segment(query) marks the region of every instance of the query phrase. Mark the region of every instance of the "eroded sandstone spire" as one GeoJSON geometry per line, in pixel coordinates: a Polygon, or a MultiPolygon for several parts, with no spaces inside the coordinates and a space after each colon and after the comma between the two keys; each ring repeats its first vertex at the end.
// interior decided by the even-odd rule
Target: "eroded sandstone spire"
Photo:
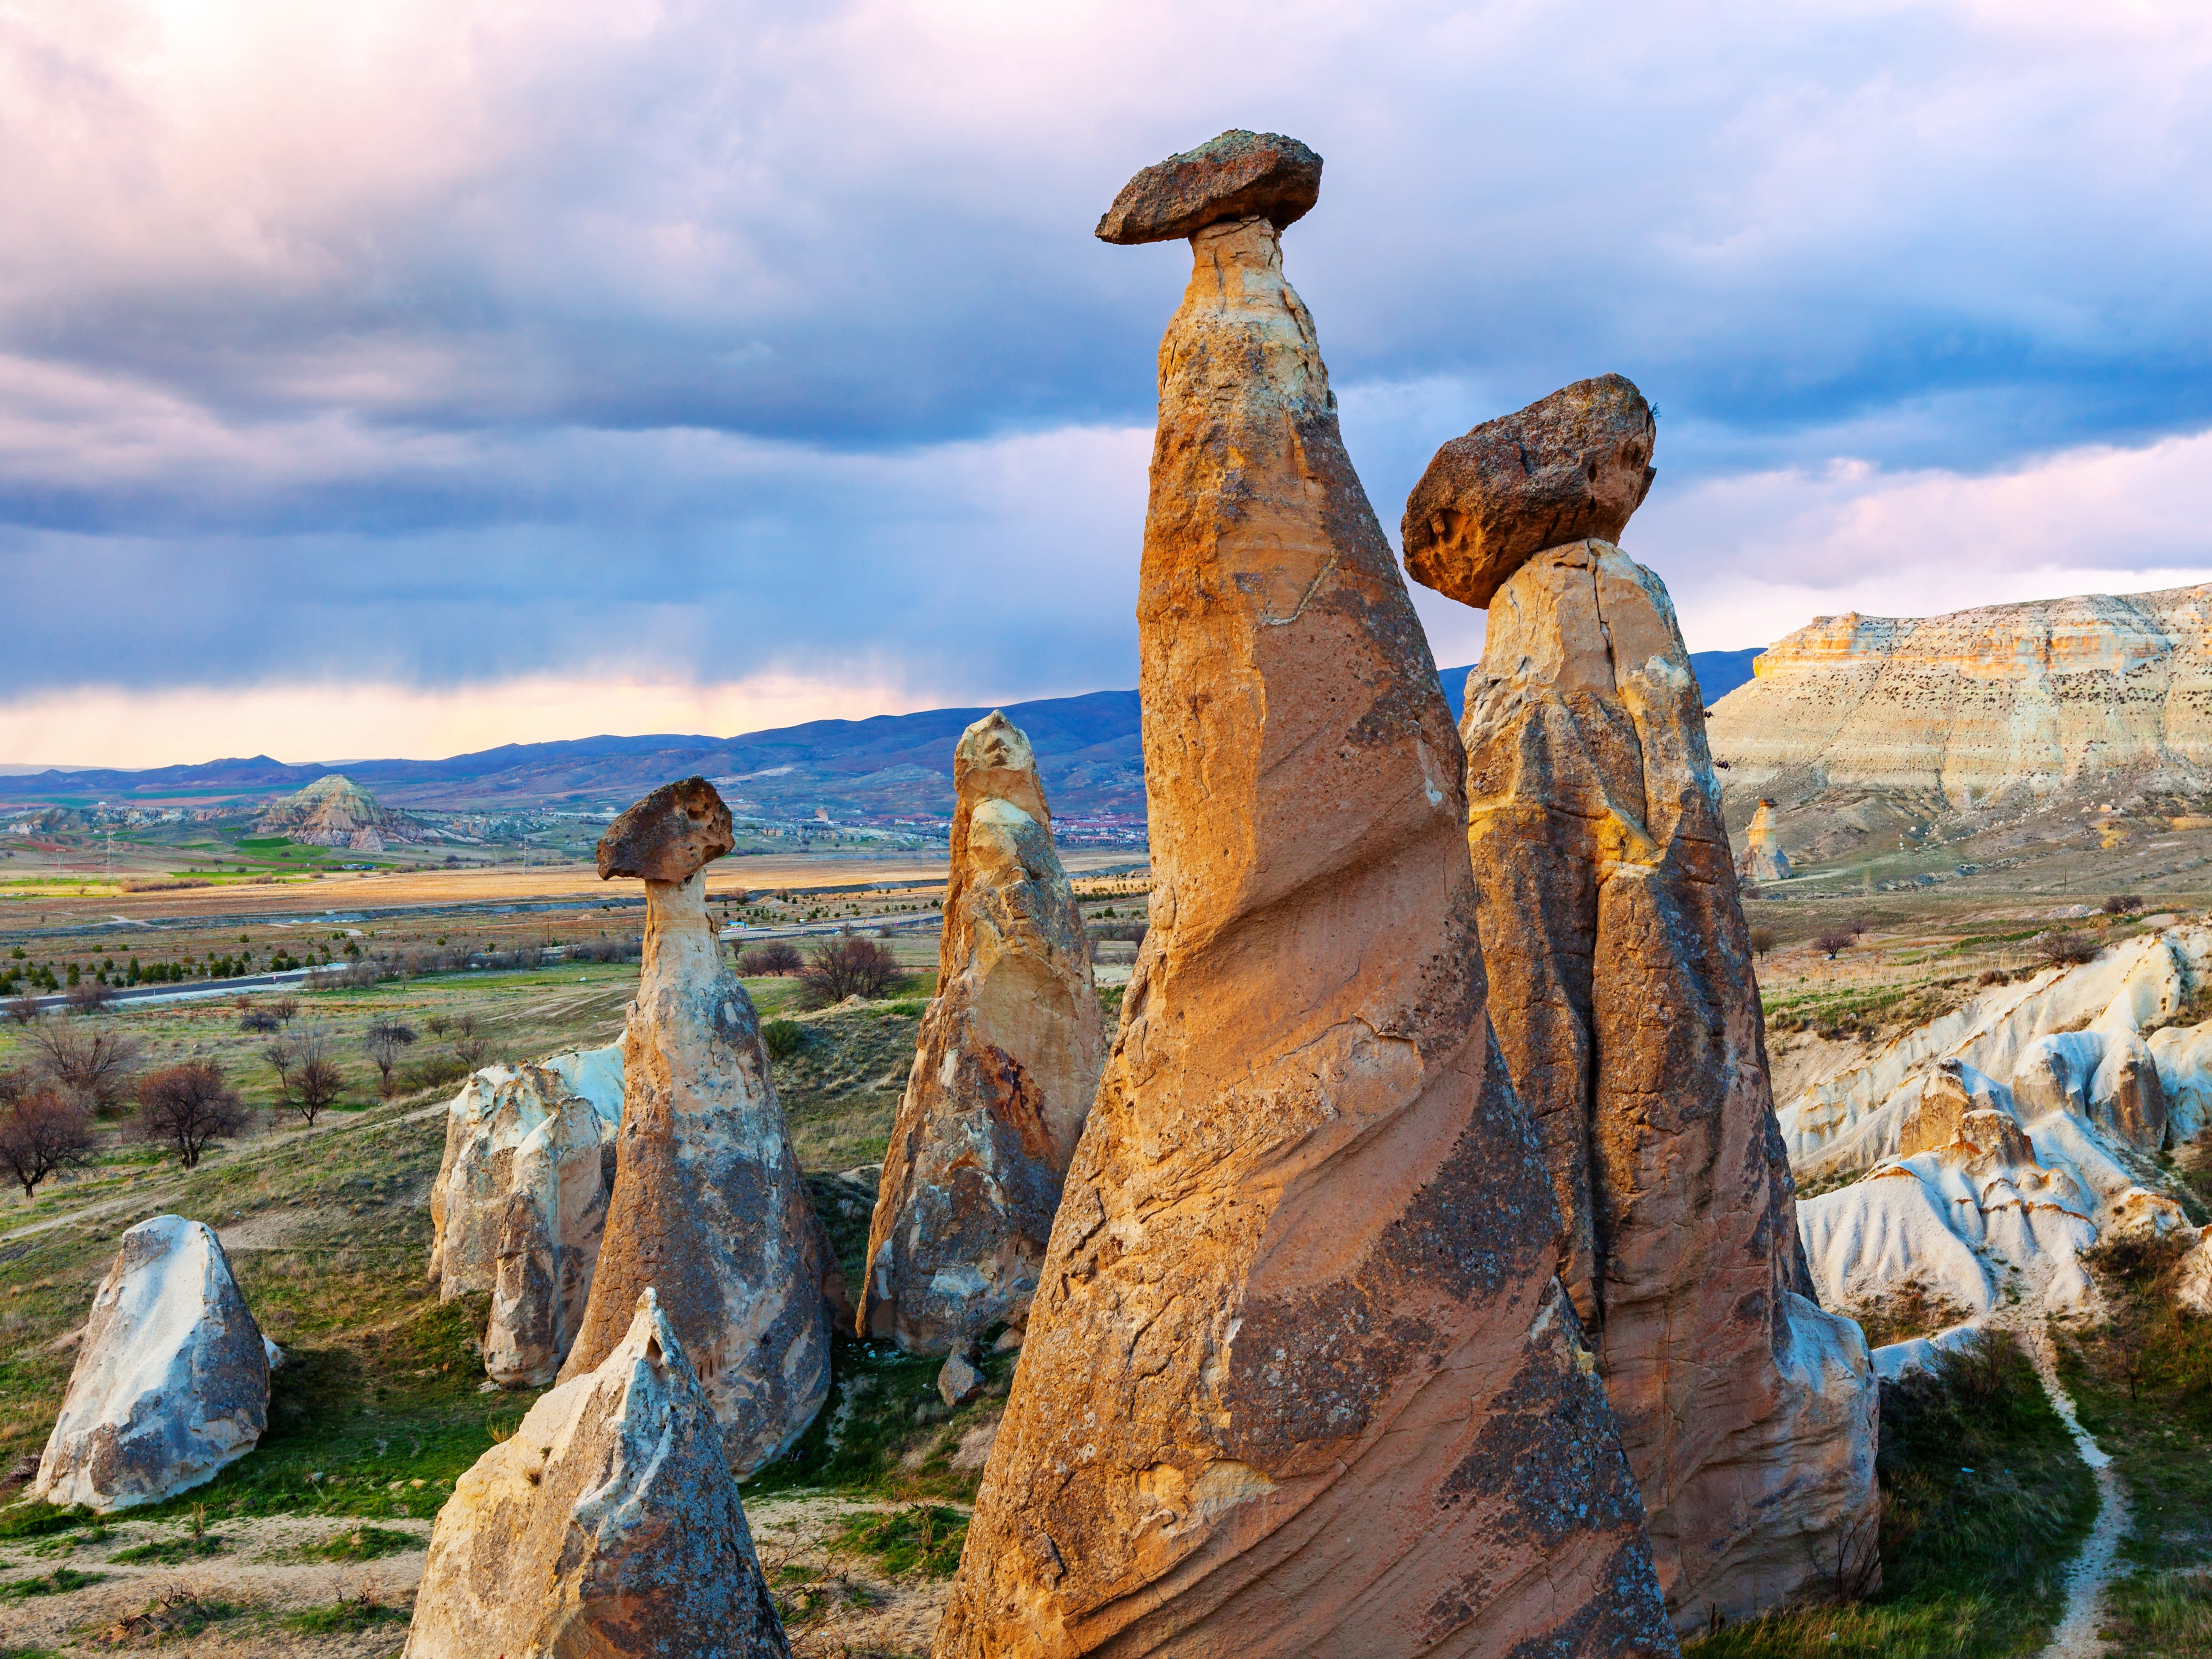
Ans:
{"type": "Polygon", "coordinates": [[[512,1437],[493,1447],[462,1477],[436,1519],[405,1650],[405,1659],[480,1659],[488,1655],[592,1655],[596,1659],[787,1659],[788,1645],[757,1562],[736,1483],[722,1450],[722,1431],[676,1332],[649,1289],[640,1297],[626,1330],[598,1366],[567,1381],[537,1401],[512,1437]]]}
{"type": "Polygon", "coordinates": [[[1583,478],[1617,535],[1648,474],[1650,414],[1626,380],[1584,381],[1444,447],[1407,507],[1408,569],[1446,593],[1487,592],[1490,613],[1482,666],[1471,677],[1464,721],[1471,843],[1492,1022],[1517,1091],[1534,1115],[1569,1231],[1559,1267],[1592,1340],[1646,1504],[1660,1574],[1680,1626],[1702,1627],[1714,1608],[1732,1620],[1834,1583],[1839,1569],[1870,1565],[1879,1510],[1873,1475],[1877,1395],[1858,1328],[1815,1306],[1797,1232],[1794,1190],[1773,1110],[1755,976],[1692,672],[1663,584],[1593,530],[1597,507],[1560,509],[1583,478]],[[1511,453],[1534,457],[1530,467],[1469,463],[1511,453]],[[1573,532],[1565,544],[1528,546],[1564,524],[1573,532]]]}
{"type": "Polygon", "coordinates": [[[961,1347],[994,1322],[1026,1315],[1069,1160],[1091,1106],[1103,1056],[1103,1025],[1079,910],[1053,844],[1050,816],[1028,738],[999,712],[968,727],[954,750],[955,806],[937,995],[922,1018],[915,1058],[891,1137],[871,1230],[860,1334],[895,1339],[911,1352],[944,1352],[961,1347]]]}
{"type": "Polygon", "coordinates": [[[1151,924],[1092,1114],[1070,1170],[1012,1389],[935,1653],[985,1655],[1607,1655],[1673,1653],[1633,1486],[1572,1312],[1553,1275],[1559,1217],[1528,1121],[1513,1099],[1485,1024],[1456,738],[1406,589],[1346,455],[1310,317],[1282,276],[1276,225],[1260,216],[1207,222],[1198,206],[1193,278],[1160,349],[1160,409],[1138,608],[1154,883],[1151,924]]]}
{"type": "Polygon", "coordinates": [[[647,883],[647,910],[640,984],[623,1038],[623,1107],[613,1194],[583,1326],[560,1376],[564,1382],[594,1370],[629,1330],[639,1297],[652,1288],[689,1354],[722,1426],[729,1462],[741,1478],[787,1449],[811,1420],[828,1391],[830,1344],[822,1285],[830,1263],[827,1243],[807,1196],[748,994],[724,957],[705,908],[703,866],[734,844],[727,808],[703,777],[659,788],[621,816],[599,843],[601,876],[635,876],[647,883]]]}

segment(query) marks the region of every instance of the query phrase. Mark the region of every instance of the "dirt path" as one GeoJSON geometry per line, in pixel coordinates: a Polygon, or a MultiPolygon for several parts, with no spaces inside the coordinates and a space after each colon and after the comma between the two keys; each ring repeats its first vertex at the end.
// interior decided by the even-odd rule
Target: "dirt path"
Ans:
{"type": "Polygon", "coordinates": [[[2054,1346],[2041,1320],[2023,1318],[2004,1322],[2022,1339],[2049,1399],[2097,1480],[2100,1504],[2094,1528],[2067,1571],[2064,1613],[2040,1659],[2100,1659],[2110,1650],[2097,1632],[2104,1589],[2118,1571],[2118,1548],[2130,1523],[2127,1496],[2109,1457],[2079,1423],[2073,1401],[2058,1377],[2054,1346]]]}

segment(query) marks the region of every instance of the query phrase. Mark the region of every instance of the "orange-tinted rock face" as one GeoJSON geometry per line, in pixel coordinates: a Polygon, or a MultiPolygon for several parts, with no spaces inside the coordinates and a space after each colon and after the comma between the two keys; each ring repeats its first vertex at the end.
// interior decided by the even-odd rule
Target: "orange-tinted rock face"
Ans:
{"type": "Polygon", "coordinates": [[[1928,618],[1820,617],[1756,658],[1753,680],[1716,703],[1710,728],[1714,750],[1729,763],[1731,787],[1794,793],[1833,786],[1931,792],[1963,808],[2013,792],[2046,797],[2111,773],[2191,793],[2212,786],[2212,586],[2124,596],[2098,595],[1985,607],[1928,618]]]}
{"type": "Polygon", "coordinates": [[[916,1055],[890,1140],[872,1226],[860,1326],[861,1334],[895,1338],[909,1352],[943,1352],[962,1346],[995,1322],[1022,1319],[1032,1297],[1066,1171],[1095,1093],[1104,1041],[1080,913],[1053,844],[1049,817],[1028,739],[1000,713],[969,727],[954,752],[956,805],[937,995],[922,1018],[916,1055]]]}
{"type": "Polygon", "coordinates": [[[1858,1328],[1810,1302],[1786,1158],[1773,1112],[1753,968],[1691,670],[1662,584],[1609,543],[1585,540],[1531,558],[1493,597],[1482,667],[1470,678],[1465,720],[1472,848],[1492,1020],[1515,1084],[1535,1115],[1569,1233],[1561,1270],[1590,1333],[1648,1510],[1660,1574],[1681,1628],[1702,1627],[1713,1607],[1732,1620],[1832,1583],[1838,1556],[1867,1557],[1874,1548],[1876,1393],[1858,1328]]]}
{"type": "Polygon", "coordinates": [[[1193,280],[1160,349],[1161,405],[1138,608],[1154,882],[1151,927],[1054,1230],[1012,1395],[992,1452],[937,1655],[1359,1656],[1673,1653],[1632,1484],[1577,1323],[1553,1274],[1559,1217],[1527,1119],[1510,1094],[1484,1021],[1457,742],[1413,609],[1346,455],[1309,314],[1282,276],[1275,228],[1254,219],[1199,231],[1193,280]]]}
{"type": "MultiPolygon", "coordinates": [[[[827,1243],[805,1190],[749,997],[722,952],[705,908],[703,869],[680,881],[647,880],[647,912],[640,988],[624,1031],[623,1111],[614,1188],[583,1324],[559,1376],[564,1382],[593,1371],[629,1332],[640,1297],[650,1289],[681,1340],[721,1425],[730,1466],[741,1478],[785,1451],[810,1423],[828,1392],[830,1333],[822,1291],[830,1261],[827,1243]]],[[[664,835],[629,829],[642,845],[673,845],[684,840],[684,824],[671,823],[664,835]]],[[[668,807],[690,821],[684,802],[668,807]]]]}

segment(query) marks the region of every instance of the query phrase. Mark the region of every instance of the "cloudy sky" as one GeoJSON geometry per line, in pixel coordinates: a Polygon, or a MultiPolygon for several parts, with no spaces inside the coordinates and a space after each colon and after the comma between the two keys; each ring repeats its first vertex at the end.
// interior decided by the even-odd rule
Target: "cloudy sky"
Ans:
{"type": "MultiPolygon", "coordinates": [[[[1133,592],[1158,337],[1188,269],[1182,245],[1111,249],[1090,231],[1129,173],[1232,125],[1294,133],[1327,158],[1322,204],[1286,237],[1287,269],[1316,316],[1354,457],[1386,526],[1438,442],[1582,375],[1623,371],[1661,408],[1658,485],[1625,541],[1671,584],[1693,649],[1762,644],[1822,611],[1893,612],[2212,579],[2212,13],[2200,3],[647,3],[645,0],[0,0],[0,761],[144,764],[266,751],[292,760],[432,753],[598,732],[710,732],[1133,684],[1133,592]]],[[[1440,662],[1476,654],[1480,616],[1420,594],[1440,662]]]]}

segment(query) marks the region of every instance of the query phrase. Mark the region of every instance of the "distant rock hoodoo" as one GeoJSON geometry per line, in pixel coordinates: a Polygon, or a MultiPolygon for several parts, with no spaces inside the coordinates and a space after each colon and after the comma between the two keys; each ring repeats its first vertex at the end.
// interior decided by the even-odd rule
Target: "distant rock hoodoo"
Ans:
{"type": "Polygon", "coordinates": [[[426,830],[404,815],[384,806],[368,791],[342,775],[332,774],[316,781],[293,795],[268,805],[252,828],[256,836],[282,836],[299,843],[360,851],[381,852],[390,844],[428,840],[426,830]]]}
{"type": "Polygon", "coordinates": [[[599,1659],[696,1655],[701,1659],[785,1659],[789,1647],[761,1572],[716,1415],[667,1316],[650,1291],[641,1297],[628,1328],[599,1364],[540,1397],[511,1438],[492,1448],[459,1481],[434,1524],[404,1659],[482,1659],[484,1655],[588,1655],[599,1659]]]}
{"type": "Polygon", "coordinates": [[[938,1353],[962,1348],[994,1322],[1025,1319],[1068,1165],[1091,1107],[1103,1058],[1103,1025],[1080,912],[1053,842],[1050,815],[1028,738],[1000,712],[968,726],[954,750],[956,798],[937,994],[922,1019],[915,1057],[893,1130],[871,1230],[859,1330],[863,1336],[893,1337],[908,1352],[938,1353]]]}
{"type": "Polygon", "coordinates": [[[1191,238],[1195,270],[1160,351],[1160,412],[1140,580],[1141,696],[1155,873],[1151,927],[1054,1225],[1022,1354],[935,1651],[940,1656],[1091,1654],[1674,1654],[1632,1480],[1573,1313],[1553,1279],[1559,1217],[1529,1124],[1514,1101],[1485,1024],[1456,736],[1401,577],[1346,455],[1310,316],[1282,275],[1278,230],[1313,204],[1321,159],[1294,139],[1236,131],[1138,175],[1099,228],[1112,241],[1191,238]]]}
{"type": "Polygon", "coordinates": [[[206,1224],[165,1214],[130,1228],[95,1297],[63,1407],[40,1460],[33,1493],[58,1507],[81,1504],[101,1513],[154,1503],[203,1484],[255,1446],[267,1423],[270,1352],[234,1278],[222,1246],[206,1224]]]}
{"type": "Polygon", "coordinates": [[[696,776],[656,790],[619,817],[598,844],[599,873],[644,880],[647,909],[640,985],[623,1036],[623,1107],[612,1200],[580,1333],[560,1373],[564,1382],[595,1370],[629,1330],[640,1297],[653,1289],[721,1422],[729,1462],[741,1479],[785,1451],[812,1420],[829,1389],[830,1328],[823,1287],[833,1259],[803,1182],[749,996],[723,954],[705,906],[704,866],[734,845],[729,811],[711,785],[696,776]]]}
{"type": "Polygon", "coordinates": [[[1795,1193],[1775,1116],[1755,978],[1693,674],[1663,584],[1613,544],[1651,478],[1652,416],[1633,385],[1613,374],[1579,383],[1445,446],[1412,495],[1404,527],[1408,570],[1439,591],[1488,603],[1483,665],[1469,678],[1465,719],[1469,829],[1492,1018],[1516,1088],[1536,1119],[1568,1232],[1558,1267],[1590,1335],[1646,1504],[1659,1572],[1680,1627],[1741,1618],[1832,1584],[1839,1557],[1869,1567],[1875,1546],[1876,1390],[1858,1327],[1819,1308],[1796,1237],[1795,1193]]]}
{"type": "Polygon", "coordinates": [[[1745,833],[1744,848],[1737,861],[1737,873],[1744,879],[1763,883],[1790,879],[1792,866],[1780,847],[1774,817],[1776,804],[1771,798],[1762,798],[1745,833]]]}

